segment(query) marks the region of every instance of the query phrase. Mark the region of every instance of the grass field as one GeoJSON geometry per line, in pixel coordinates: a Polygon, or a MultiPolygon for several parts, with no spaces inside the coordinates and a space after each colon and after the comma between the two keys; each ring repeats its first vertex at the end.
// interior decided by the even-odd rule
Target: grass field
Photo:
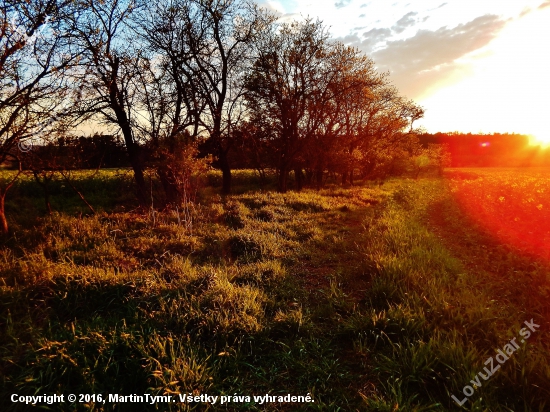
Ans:
{"type": "Polygon", "coordinates": [[[444,179],[393,179],[380,186],[365,183],[349,188],[328,185],[324,190],[282,194],[261,187],[250,172],[237,173],[237,195],[223,197],[207,186],[188,209],[139,213],[130,209],[126,188],[132,184],[128,173],[108,170],[92,177],[82,173],[77,183],[97,212],[91,217],[75,195],[57,181],[52,188],[53,216],[46,215],[39,186],[25,178],[8,194],[7,214],[14,231],[0,251],[0,403],[6,411],[27,411],[31,407],[9,401],[11,395],[71,394],[174,395],[178,402],[148,405],[109,401],[50,405],[51,410],[74,411],[201,410],[258,411],[546,411],[550,409],[549,293],[550,267],[543,250],[548,238],[540,238],[550,205],[547,173],[463,170],[449,170],[444,179]],[[489,357],[494,357],[531,320],[541,327],[520,345],[493,376],[479,380],[489,357]],[[253,395],[310,395],[314,403],[271,402],[260,404],[253,395]],[[225,404],[180,403],[178,393],[229,397],[225,404]],[[524,233],[532,225],[542,243],[519,244],[513,233],[524,233]],[[486,218],[493,215],[495,222],[521,222],[502,235],[486,218]],[[464,386],[471,386],[473,395],[463,395],[464,386]]]}

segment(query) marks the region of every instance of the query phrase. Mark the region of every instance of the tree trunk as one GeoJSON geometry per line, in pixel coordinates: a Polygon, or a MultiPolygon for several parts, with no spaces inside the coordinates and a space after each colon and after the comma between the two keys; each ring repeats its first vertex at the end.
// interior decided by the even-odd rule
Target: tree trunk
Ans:
{"type": "Polygon", "coordinates": [[[295,177],[296,189],[297,191],[301,191],[303,187],[303,176],[302,169],[300,168],[295,168],[294,171],[295,177]]]}
{"type": "Polygon", "coordinates": [[[5,198],[10,188],[11,188],[22,172],[22,166],[19,160],[19,168],[18,172],[8,184],[4,188],[0,188],[0,233],[6,235],[8,234],[9,228],[5,213],[5,198]]]}
{"type": "Polygon", "coordinates": [[[362,170],[363,176],[363,178],[372,179],[375,166],[375,163],[373,162],[367,162],[364,166],[362,170]]]}
{"type": "Polygon", "coordinates": [[[8,233],[8,229],[9,229],[7,220],[5,214],[5,193],[1,195],[0,196],[0,232],[5,235],[9,234],[8,233]]]}
{"type": "Polygon", "coordinates": [[[286,193],[287,189],[288,171],[286,165],[282,167],[281,167],[279,171],[278,186],[278,192],[282,193],[286,193]]]}
{"type": "Polygon", "coordinates": [[[161,166],[157,170],[158,175],[164,191],[167,205],[176,205],[180,202],[181,198],[178,188],[173,179],[170,175],[170,171],[165,168],[161,166]]]}
{"type": "Polygon", "coordinates": [[[138,204],[142,207],[147,207],[147,196],[146,185],[143,172],[144,166],[141,157],[140,148],[134,141],[132,135],[131,127],[127,120],[126,113],[118,107],[114,107],[124,139],[131,166],[133,170],[136,184],[138,204]]]}
{"type": "Polygon", "coordinates": [[[260,182],[260,187],[264,187],[266,183],[266,174],[265,170],[259,167],[256,170],[258,171],[260,182]]]}
{"type": "Polygon", "coordinates": [[[143,165],[139,153],[139,148],[133,141],[129,141],[125,138],[128,153],[131,166],[133,170],[136,184],[137,193],[136,193],[139,205],[143,207],[147,206],[147,195],[145,179],[144,180],[143,165]]]}
{"type": "Polygon", "coordinates": [[[348,172],[347,170],[342,173],[342,178],[341,183],[342,185],[346,185],[348,180],[348,172]]]}
{"type": "Polygon", "coordinates": [[[349,181],[350,185],[352,185],[353,187],[354,181],[353,182],[354,177],[354,170],[352,167],[349,172],[349,181]]]}
{"type": "Polygon", "coordinates": [[[222,194],[230,194],[231,190],[231,182],[232,178],[231,171],[227,157],[227,152],[226,152],[220,148],[219,155],[219,160],[220,168],[222,172],[222,194]]]}
{"type": "Polygon", "coordinates": [[[132,131],[132,127],[124,107],[122,98],[116,82],[118,76],[119,58],[116,57],[111,80],[109,87],[109,93],[110,105],[115,113],[118,125],[121,129],[129,159],[133,171],[136,184],[138,204],[142,207],[147,207],[147,198],[146,185],[143,172],[144,166],[139,145],[134,142],[132,131]]]}
{"type": "Polygon", "coordinates": [[[306,169],[306,184],[310,186],[312,185],[313,173],[314,172],[310,169],[306,169]]]}
{"type": "Polygon", "coordinates": [[[323,184],[323,170],[321,169],[317,169],[315,173],[316,183],[317,190],[321,189],[321,188],[323,184]]]}

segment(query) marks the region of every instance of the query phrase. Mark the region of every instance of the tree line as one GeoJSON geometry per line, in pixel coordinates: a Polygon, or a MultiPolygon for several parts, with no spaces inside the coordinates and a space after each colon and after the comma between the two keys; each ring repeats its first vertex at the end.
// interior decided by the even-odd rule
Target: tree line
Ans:
{"type": "Polygon", "coordinates": [[[423,146],[434,145],[445,146],[450,154],[449,166],[454,167],[541,167],[550,165],[550,148],[531,144],[530,136],[512,133],[475,134],[455,132],[445,133],[440,132],[433,134],[423,133],[419,135],[419,141],[423,146]]]}
{"type": "MultiPolygon", "coordinates": [[[[58,145],[77,126],[91,122],[120,135],[135,181],[137,200],[142,207],[148,204],[144,171],[152,169],[161,183],[168,203],[177,203],[184,193],[189,175],[211,163],[222,172],[222,192],[229,193],[231,189],[231,171],[236,163],[248,163],[259,170],[272,169],[277,171],[278,191],[289,190],[289,177],[293,172],[296,190],[308,183],[320,185],[326,172],[338,173],[344,182],[353,182],[354,174],[368,176],[419,149],[414,122],[423,116],[423,108],[399,95],[386,73],[377,72],[374,62],[358,50],[333,40],[322,22],[309,19],[285,24],[250,0],[163,0],[152,2],[141,0],[0,0],[0,164],[14,161],[22,172],[23,158],[36,146],[58,145]]],[[[16,180],[15,176],[0,186],[0,224],[2,231],[8,231],[3,206],[6,193],[16,180]]],[[[47,168],[54,151],[34,151],[41,169],[47,168]]]]}

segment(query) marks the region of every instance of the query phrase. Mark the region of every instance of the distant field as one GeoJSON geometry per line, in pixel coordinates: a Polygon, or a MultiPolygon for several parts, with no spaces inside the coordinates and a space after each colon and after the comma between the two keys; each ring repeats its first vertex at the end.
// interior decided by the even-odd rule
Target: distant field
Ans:
{"type": "Polygon", "coordinates": [[[47,216],[41,188],[27,176],[8,194],[8,217],[14,232],[0,247],[0,410],[27,411],[29,406],[9,401],[11,394],[118,394],[250,396],[250,401],[243,400],[219,405],[172,403],[151,406],[113,401],[57,404],[54,411],[201,411],[205,410],[252,411],[547,411],[550,406],[550,267],[543,261],[522,253],[493,234],[478,216],[499,213],[512,202],[523,224],[543,225],[536,213],[546,213],[548,179],[530,174],[523,180],[514,171],[450,170],[444,179],[391,179],[381,185],[365,182],[353,187],[330,185],[320,191],[276,193],[251,170],[236,173],[236,195],[223,197],[209,184],[220,178],[215,172],[207,177],[195,203],[183,208],[142,212],[132,209],[131,176],[121,171],[77,172],[74,182],[98,213],[92,215],[78,196],[59,180],[51,184],[53,215],[47,216]],[[460,409],[452,397],[465,399],[464,390],[493,357],[531,319],[541,327],[486,381],[482,379],[460,409]],[[315,403],[256,403],[253,395],[311,395],[315,403]],[[522,204],[521,189],[520,184],[540,195],[522,204]]]}
{"type": "Polygon", "coordinates": [[[466,213],[476,222],[501,241],[521,250],[550,260],[550,169],[511,168],[507,169],[479,168],[477,169],[449,169],[446,174],[450,179],[451,190],[466,213]]]}

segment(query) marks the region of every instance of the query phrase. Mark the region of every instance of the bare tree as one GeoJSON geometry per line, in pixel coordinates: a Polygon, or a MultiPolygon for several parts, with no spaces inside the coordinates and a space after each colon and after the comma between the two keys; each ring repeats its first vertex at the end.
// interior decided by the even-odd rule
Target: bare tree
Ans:
{"type": "Polygon", "coordinates": [[[197,10],[189,0],[174,0],[166,2],[157,2],[143,8],[138,16],[134,16],[135,29],[142,39],[148,53],[140,69],[140,90],[142,94],[142,103],[149,115],[149,129],[144,130],[154,139],[163,134],[176,135],[186,130],[196,137],[201,131],[202,117],[206,104],[200,90],[200,81],[196,73],[198,69],[193,62],[195,52],[191,42],[203,36],[199,34],[191,35],[191,23],[200,17],[197,10]]]}
{"type": "Polygon", "coordinates": [[[145,46],[145,52],[141,59],[138,77],[138,101],[148,119],[138,124],[139,131],[149,142],[151,160],[164,189],[168,203],[175,204],[186,198],[187,188],[182,182],[188,182],[191,170],[201,169],[205,162],[188,155],[196,152],[197,145],[205,129],[203,119],[205,113],[206,101],[200,89],[200,80],[197,75],[198,69],[192,62],[194,56],[190,23],[196,19],[199,11],[192,3],[186,0],[154,3],[144,8],[134,19],[136,32],[142,39],[145,46]]]}
{"type": "Polygon", "coordinates": [[[209,150],[216,158],[217,164],[223,175],[222,189],[225,194],[231,191],[231,169],[228,158],[228,153],[233,144],[233,128],[240,122],[243,112],[243,80],[247,67],[251,62],[251,47],[262,32],[267,31],[275,18],[263,11],[253,1],[243,0],[191,0],[190,5],[196,8],[197,12],[189,15],[188,25],[189,45],[193,58],[184,63],[189,70],[195,72],[200,91],[205,99],[209,117],[203,121],[209,135],[207,146],[209,150]]]}
{"type": "Polygon", "coordinates": [[[135,2],[123,0],[108,0],[102,1],[86,0],[82,10],[71,19],[77,45],[82,51],[81,69],[72,77],[84,90],[83,97],[79,103],[80,116],[96,115],[97,119],[105,124],[118,127],[122,133],[136,183],[138,200],[141,206],[147,205],[146,186],[144,176],[144,154],[140,147],[139,136],[135,131],[135,127],[139,113],[135,105],[136,91],[136,79],[139,73],[140,52],[139,47],[130,41],[131,34],[126,23],[137,7],[135,2]]]}
{"type": "MultiPolygon", "coordinates": [[[[0,4],[0,165],[10,160],[20,164],[17,146],[25,150],[30,148],[29,139],[46,139],[49,132],[60,117],[52,116],[62,105],[68,90],[65,74],[75,63],[79,53],[71,44],[70,27],[66,26],[67,16],[75,12],[74,2],[69,0],[36,0],[20,1],[2,0],[0,4]]],[[[8,233],[8,226],[4,207],[6,194],[15,182],[19,174],[17,173],[0,187],[0,232],[8,233]]]]}

